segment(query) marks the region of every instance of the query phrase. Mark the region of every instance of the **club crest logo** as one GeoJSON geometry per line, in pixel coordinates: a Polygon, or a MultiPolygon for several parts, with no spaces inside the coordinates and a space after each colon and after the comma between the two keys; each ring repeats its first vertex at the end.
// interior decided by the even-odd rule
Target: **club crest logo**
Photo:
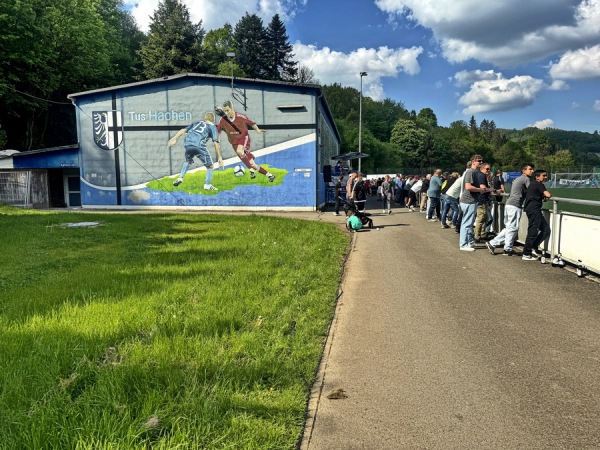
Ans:
{"type": "Polygon", "coordinates": [[[118,110],[112,111],[95,111],[92,113],[94,134],[94,140],[97,146],[105,150],[113,150],[117,148],[121,145],[123,135],[122,128],[122,112],[118,110]]]}

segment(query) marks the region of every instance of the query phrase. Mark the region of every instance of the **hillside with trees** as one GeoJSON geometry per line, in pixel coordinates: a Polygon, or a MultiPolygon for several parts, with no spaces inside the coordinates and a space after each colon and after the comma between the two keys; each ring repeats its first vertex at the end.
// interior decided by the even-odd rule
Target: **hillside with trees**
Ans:
{"type": "MultiPolygon", "coordinates": [[[[378,102],[363,96],[362,151],[370,156],[361,162],[361,169],[368,173],[422,173],[438,167],[448,170],[462,170],[472,154],[481,154],[485,160],[504,170],[518,170],[523,162],[528,161],[552,171],[587,171],[600,166],[600,136],[597,131],[593,133],[547,129],[527,128],[523,130],[511,130],[498,128],[493,120],[470,118],[469,122],[461,121],[452,122],[448,127],[440,126],[434,111],[430,108],[424,108],[418,112],[408,111],[402,103],[389,99],[378,102]]],[[[359,90],[334,84],[330,86],[324,86],[324,91],[342,139],[342,153],[358,151],[359,90]]]]}
{"type": "MultiPolygon", "coordinates": [[[[148,33],[141,32],[121,0],[101,0],[83,3],[72,0],[4,0],[0,5],[0,97],[4,107],[0,110],[0,149],[30,150],[76,143],[75,112],[67,94],[189,72],[309,84],[318,84],[311,69],[295,60],[284,22],[275,14],[267,25],[255,14],[246,14],[236,23],[206,32],[201,23],[192,23],[187,6],[180,0],[161,0],[152,16],[148,33]]],[[[496,166],[506,169],[518,168],[523,161],[530,161],[549,170],[600,166],[600,137],[598,133],[530,128],[519,130],[501,129],[492,120],[471,118],[469,122],[457,121],[446,127],[439,125],[434,111],[430,108],[409,111],[401,100],[387,99],[379,101],[363,96],[362,151],[370,155],[361,165],[365,172],[420,172],[439,166],[446,170],[461,169],[471,154],[478,153],[496,166]]],[[[341,138],[341,152],[358,151],[359,93],[357,89],[334,83],[323,88],[341,138]]]]}

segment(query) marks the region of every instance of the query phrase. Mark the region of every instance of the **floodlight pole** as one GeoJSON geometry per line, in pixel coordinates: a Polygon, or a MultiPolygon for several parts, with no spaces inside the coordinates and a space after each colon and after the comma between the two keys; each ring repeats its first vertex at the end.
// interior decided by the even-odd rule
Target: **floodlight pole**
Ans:
{"type": "Polygon", "coordinates": [[[232,96],[233,98],[234,88],[234,78],[233,61],[235,57],[235,52],[227,52],[226,55],[229,58],[231,58],[230,64],[231,68],[231,86],[232,96]]]}
{"type": "Polygon", "coordinates": [[[359,110],[359,134],[358,151],[359,155],[358,164],[358,172],[361,173],[361,162],[362,158],[359,156],[362,152],[362,98],[363,76],[367,76],[367,72],[362,71],[364,72],[360,72],[360,87],[359,110]]]}

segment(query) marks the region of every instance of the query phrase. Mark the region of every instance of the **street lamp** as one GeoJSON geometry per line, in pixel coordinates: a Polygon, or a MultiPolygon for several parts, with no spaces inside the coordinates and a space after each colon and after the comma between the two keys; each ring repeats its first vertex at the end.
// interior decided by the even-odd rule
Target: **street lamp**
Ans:
{"type": "Polygon", "coordinates": [[[231,68],[231,85],[232,95],[233,97],[234,85],[234,67],[233,67],[235,56],[236,55],[235,52],[226,52],[226,56],[229,58],[231,58],[230,64],[231,68]]]}
{"type": "Polygon", "coordinates": [[[367,76],[367,72],[362,71],[364,72],[360,72],[360,88],[359,111],[359,140],[358,151],[359,155],[358,164],[358,172],[361,173],[361,162],[362,158],[359,156],[362,152],[362,96],[363,76],[367,76]]]}

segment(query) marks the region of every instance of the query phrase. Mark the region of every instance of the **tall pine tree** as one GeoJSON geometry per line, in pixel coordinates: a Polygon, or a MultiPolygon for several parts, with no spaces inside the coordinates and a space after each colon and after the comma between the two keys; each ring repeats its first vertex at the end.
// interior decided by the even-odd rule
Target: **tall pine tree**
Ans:
{"type": "Polygon", "coordinates": [[[161,0],[153,16],[147,42],[143,45],[140,52],[143,66],[142,71],[143,78],[155,78],[187,72],[203,72],[201,61],[202,43],[204,32],[201,22],[193,24],[190,19],[189,9],[179,0],[161,0]]]}
{"type": "Polygon", "coordinates": [[[265,56],[266,54],[266,31],[260,18],[255,14],[251,15],[247,13],[236,25],[234,33],[234,38],[236,45],[236,58],[238,65],[248,77],[265,79],[267,71],[266,69],[267,65],[265,56]]]}
{"type": "Polygon", "coordinates": [[[292,81],[296,80],[297,68],[297,63],[293,59],[294,55],[292,52],[293,48],[289,41],[284,23],[280,19],[277,13],[272,19],[267,28],[266,33],[265,58],[267,65],[267,69],[266,78],[272,80],[279,80],[292,81]]]}

